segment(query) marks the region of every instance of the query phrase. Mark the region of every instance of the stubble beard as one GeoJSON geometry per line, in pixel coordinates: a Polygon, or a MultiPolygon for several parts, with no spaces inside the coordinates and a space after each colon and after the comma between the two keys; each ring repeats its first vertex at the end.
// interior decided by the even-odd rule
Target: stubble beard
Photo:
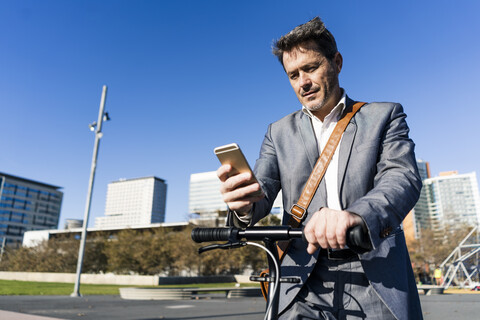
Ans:
{"type": "MultiPolygon", "coordinates": [[[[331,82],[326,84],[324,88],[320,88],[319,92],[323,91],[323,98],[319,102],[314,105],[310,106],[305,106],[306,108],[312,112],[316,112],[320,110],[325,107],[325,106],[333,97],[335,93],[335,88],[340,86],[339,85],[338,79],[335,79],[335,80],[331,82]]],[[[335,105],[338,101],[334,101],[335,105]]]]}
{"type": "Polygon", "coordinates": [[[324,92],[322,100],[318,102],[314,105],[308,106],[305,107],[312,112],[315,112],[320,110],[326,105],[327,101],[331,98],[332,94],[332,91],[327,87],[326,87],[322,90],[323,89],[319,89],[324,92]]]}

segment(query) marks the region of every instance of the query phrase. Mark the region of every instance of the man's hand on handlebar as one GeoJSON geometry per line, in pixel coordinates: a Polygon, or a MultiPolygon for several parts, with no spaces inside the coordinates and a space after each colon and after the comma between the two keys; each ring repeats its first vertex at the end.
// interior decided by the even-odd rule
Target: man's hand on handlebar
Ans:
{"type": "Polygon", "coordinates": [[[307,253],[312,254],[319,248],[330,249],[344,249],[346,245],[346,238],[347,230],[350,228],[363,223],[362,219],[359,215],[346,211],[340,211],[327,208],[323,208],[314,213],[304,229],[304,233],[305,237],[308,242],[307,253]]]}
{"type": "Polygon", "coordinates": [[[217,171],[217,175],[222,183],[219,191],[222,193],[223,199],[230,209],[240,214],[249,212],[251,210],[254,203],[262,199],[264,195],[258,182],[252,182],[253,180],[252,174],[247,172],[238,174],[233,176],[229,176],[233,168],[229,165],[222,165],[217,171]]]}

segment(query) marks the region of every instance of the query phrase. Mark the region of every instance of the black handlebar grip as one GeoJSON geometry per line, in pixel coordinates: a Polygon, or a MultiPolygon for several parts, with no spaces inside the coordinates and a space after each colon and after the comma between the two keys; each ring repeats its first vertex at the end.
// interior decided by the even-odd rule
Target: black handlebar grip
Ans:
{"type": "Polygon", "coordinates": [[[194,228],[191,233],[191,237],[193,241],[199,243],[203,242],[218,241],[229,241],[233,231],[233,228],[194,228]]]}
{"type": "Polygon", "coordinates": [[[368,232],[363,225],[358,225],[354,227],[347,230],[347,244],[349,248],[358,253],[364,253],[370,251],[372,247],[370,240],[368,236],[368,232]]]}

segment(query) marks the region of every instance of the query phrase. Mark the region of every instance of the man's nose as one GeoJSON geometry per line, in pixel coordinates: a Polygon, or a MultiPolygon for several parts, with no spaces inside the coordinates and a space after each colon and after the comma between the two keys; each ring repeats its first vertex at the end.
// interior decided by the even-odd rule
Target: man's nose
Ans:
{"type": "Polygon", "coordinates": [[[299,76],[299,84],[304,90],[310,88],[312,84],[310,77],[306,74],[304,73],[300,73],[299,76]]]}

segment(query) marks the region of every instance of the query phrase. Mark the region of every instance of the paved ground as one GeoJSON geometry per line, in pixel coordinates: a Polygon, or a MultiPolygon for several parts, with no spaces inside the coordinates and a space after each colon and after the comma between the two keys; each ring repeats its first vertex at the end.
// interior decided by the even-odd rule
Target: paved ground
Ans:
{"type": "MultiPolygon", "coordinates": [[[[204,295],[200,299],[190,300],[162,301],[145,301],[123,300],[118,296],[88,296],[80,298],[72,298],[68,296],[0,296],[0,320],[35,320],[62,319],[95,320],[99,319],[132,320],[185,320],[189,319],[194,320],[219,319],[234,320],[252,320],[263,319],[264,303],[263,298],[247,298],[225,299],[223,295],[204,295]]],[[[443,295],[421,296],[421,299],[425,320],[443,320],[480,319],[480,294],[445,294],[443,295]]]]}

